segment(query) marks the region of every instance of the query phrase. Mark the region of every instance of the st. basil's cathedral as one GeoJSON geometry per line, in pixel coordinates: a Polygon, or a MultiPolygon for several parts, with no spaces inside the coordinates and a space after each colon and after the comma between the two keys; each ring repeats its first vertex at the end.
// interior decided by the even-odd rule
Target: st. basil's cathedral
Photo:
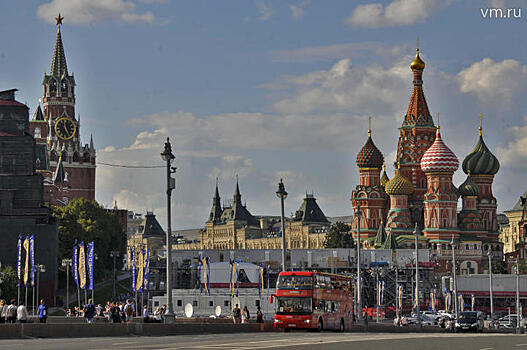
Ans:
{"type": "Polygon", "coordinates": [[[401,126],[395,163],[395,173],[392,179],[388,178],[384,164],[384,156],[373,142],[371,128],[368,132],[368,139],[358,154],[356,162],[360,172],[360,183],[352,192],[352,203],[355,214],[360,210],[360,231],[356,214],[351,229],[356,240],[359,230],[361,243],[364,248],[398,249],[397,248],[415,248],[415,237],[414,230],[418,232],[419,248],[428,248],[441,269],[449,270],[452,255],[451,240],[455,242],[461,270],[467,273],[482,273],[487,260],[488,251],[496,259],[501,260],[502,245],[498,240],[497,203],[492,193],[493,178],[499,169],[499,161],[485,145],[481,123],[479,129],[479,137],[473,151],[463,159],[462,168],[467,177],[465,181],[457,187],[452,182],[453,175],[459,167],[459,160],[442,139],[439,125],[435,126],[432,116],[429,111],[423,89],[423,73],[426,63],[421,59],[418,48],[416,55],[410,66],[413,73],[413,88],[408,109],[401,126]],[[462,208],[458,213],[458,202],[461,197],[462,208]]]}

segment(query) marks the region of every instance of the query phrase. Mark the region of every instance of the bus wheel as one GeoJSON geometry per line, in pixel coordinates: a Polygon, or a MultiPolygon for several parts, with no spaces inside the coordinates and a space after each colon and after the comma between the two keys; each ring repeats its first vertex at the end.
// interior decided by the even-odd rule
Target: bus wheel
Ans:
{"type": "Polygon", "coordinates": [[[317,331],[319,331],[319,332],[323,330],[323,320],[321,318],[318,320],[318,324],[317,331]]]}
{"type": "Polygon", "coordinates": [[[340,324],[339,330],[340,332],[344,332],[345,331],[345,327],[344,320],[341,319],[340,324]]]}

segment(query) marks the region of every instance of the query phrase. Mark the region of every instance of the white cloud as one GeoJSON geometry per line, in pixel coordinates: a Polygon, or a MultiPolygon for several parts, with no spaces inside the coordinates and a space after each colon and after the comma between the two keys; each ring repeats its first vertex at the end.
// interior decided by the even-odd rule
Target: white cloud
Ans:
{"type": "Polygon", "coordinates": [[[255,3],[258,11],[259,13],[259,19],[262,21],[266,21],[271,17],[274,12],[274,10],[271,5],[263,1],[256,1],[255,3]]]}
{"type": "Polygon", "coordinates": [[[369,57],[390,58],[388,59],[398,58],[406,52],[408,52],[408,45],[387,46],[383,44],[374,42],[360,42],[358,43],[345,43],[312,47],[308,47],[286,50],[278,50],[271,53],[271,55],[276,61],[295,62],[326,61],[346,58],[369,57]]]}
{"type": "Polygon", "coordinates": [[[351,25],[361,27],[382,27],[414,24],[426,20],[431,14],[442,6],[447,4],[451,1],[431,0],[394,0],[384,7],[382,3],[375,3],[359,5],[355,8],[352,14],[345,20],[351,25]]]}
{"type": "Polygon", "coordinates": [[[136,12],[136,5],[133,1],[117,0],[52,0],[51,2],[45,3],[39,6],[37,12],[38,16],[48,22],[55,23],[55,18],[59,12],[65,17],[65,23],[69,23],[83,25],[90,25],[98,22],[115,20],[117,21],[133,23],[143,22],[150,23],[155,20],[154,15],[149,11],[142,13],[136,12]]]}
{"type": "Polygon", "coordinates": [[[519,90],[519,88],[525,84],[527,76],[527,67],[516,60],[512,59],[507,59],[500,62],[496,62],[490,58],[484,58],[459,72],[456,77],[461,92],[474,94],[481,102],[492,103],[501,102],[505,105],[508,105],[513,97],[519,90]]]}
{"type": "Polygon", "coordinates": [[[512,126],[508,131],[512,137],[508,139],[507,145],[498,148],[497,152],[501,165],[506,167],[520,169],[525,169],[527,166],[527,115],[524,116],[523,125],[512,126]]]}
{"type": "Polygon", "coordinates": [[[305,11],[302,7],[294,5],[289,5],[289,9],[291,10],[291,15],[294,20],[298,20],[302,18],[305,14],[305,11]]]}
{"type": "Polygon", "coordinates": [[[210,171],[209,175],[209,179],[214,179],[218,178],[220,180],[228,181],[232,180],[236,176],[241,179],[245,178],[250,175],[253,171],[253,163],[251,159],[244,158],[243,156],[225,155],[221,158],[221,166],[215,167],[210,171]]]}
{"type": "Polygon", "coordinates": [[[297,88],[293,96],[285,98],[275,103],[275,108],[282,113],[317,113],[322,110],[328,112],[342,112],[346,111],[361,115],[390,116],[402,109],[401,101],[405,101],[408,97],[411,82],[410,74],[407,64],[398,64],[389,68],[385,68],[380,65],[373,63],[361,68],[352,67],[349,59],[341,59],[330,70],[313,72],[305,75],[287,78],[289,82],[297,88]]]}

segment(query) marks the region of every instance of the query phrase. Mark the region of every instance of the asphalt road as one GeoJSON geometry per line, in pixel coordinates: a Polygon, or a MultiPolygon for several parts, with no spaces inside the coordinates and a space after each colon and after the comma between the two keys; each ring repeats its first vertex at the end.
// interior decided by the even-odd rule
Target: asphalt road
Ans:
{"type": "Polygon", "coordinates": [[[32,350],[38,350],[51,349],[55,350],[70,349],[80,350],[87,349],[93,350],[97,349],[156,350],[160,349],[167,350],[191,349],[198,350],[232,350],[275,349],[360,349],[375,350],[379,349],[402,350],[422,349],[431,350],[435,349],[460,350],[527,349],[527,335],[499,334],[426,334],[350,333],[316,333],[292,332],[290,333],[250,333],[157,337],[83,338],[0,340],[0,349],[5,350],[17,349],[32,350]]]}

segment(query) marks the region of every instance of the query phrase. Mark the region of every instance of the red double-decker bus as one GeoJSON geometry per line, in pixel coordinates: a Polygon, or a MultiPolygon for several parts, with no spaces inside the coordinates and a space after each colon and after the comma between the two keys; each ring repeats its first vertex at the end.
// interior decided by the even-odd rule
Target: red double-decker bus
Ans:
{"type": "Polygon", "coordinates": [[[286,330],[295,329],[330,329],[344,331],[352,326],[353,304],[352,277],[318,272],[296,271],[280,272],[277,282],[276,293],[271,296],[271,302],[275,302],[275,311],[274,324],[275,328],[282,328],[286,330]]]}

